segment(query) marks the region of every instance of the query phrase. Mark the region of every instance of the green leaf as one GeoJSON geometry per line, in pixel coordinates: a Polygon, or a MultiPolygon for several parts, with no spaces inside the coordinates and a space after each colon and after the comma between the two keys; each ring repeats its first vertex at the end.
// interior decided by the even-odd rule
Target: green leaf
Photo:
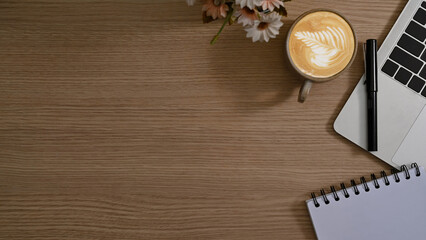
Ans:
{"type": "Polygon", "coordinates": [[[280,6],[280,7],[279,9],[275,8],[274,11],[275,11],[281,15],[282,16],[288,17],[287,16],[287,11],[285,7],[284,6],[280,6]]]}
{"type": "Polygon", "coordinates": [[[231,17],[228,22],[230,26],[231,25],[238,19],[238,18],[234,16],[231,16],[231,17]]]}

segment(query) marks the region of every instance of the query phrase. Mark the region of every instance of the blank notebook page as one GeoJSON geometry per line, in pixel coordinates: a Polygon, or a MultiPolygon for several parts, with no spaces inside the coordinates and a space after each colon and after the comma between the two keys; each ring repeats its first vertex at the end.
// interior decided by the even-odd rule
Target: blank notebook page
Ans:
{"type": "Polygon", "coordinates": [[[416,176],[416,168],[412,168],[408,170],[410,178],[406,180],[406,172],[401,172],[397,173],[401,181],[396,182],[394,174],[388,175],[389,185],[385,186],[385,178],[380,178],[376,180],[380,187],[376,189],[373,181],[367,182],[369,189],[367,193],[362,183],[357,186],[360,193],[357,196],[353,187],[346,187],[349,197],[345,198],[343,190],[336,191],[340,201],[336,201],[332,193],[325,195],[330,202],[326,205],[323,196],[316,196],[316,198],[320,206],[316,207],[313,199],[307,200],[307,205],[317,236],[319,240],[354,240],[375,239],[398,240],[413,240],[426,239],[426,174],[424,168],[420,167],[420,176],[416,176]]]}

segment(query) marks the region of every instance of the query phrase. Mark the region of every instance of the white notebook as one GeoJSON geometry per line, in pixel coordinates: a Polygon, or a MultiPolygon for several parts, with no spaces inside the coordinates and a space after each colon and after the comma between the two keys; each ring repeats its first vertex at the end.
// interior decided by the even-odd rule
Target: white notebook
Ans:
{"type": "Polygon", "coordinates": [[[312,199],[306,201],[318,240],[364,240],[368,239],[399,240],[417,240],[426,239],[426,173],[423,167],[419,167],[413,163],[411,170],[404,166],[401,172],[386,175],[383,170],[381,178],[372,175],[369,182],[365,182],[363,176],[360,184],[355,185],[355,182],[351,181],[351,186],[339,186],[339,190],[331,186],[331,193],[325,195],[323,189],[320,196],[312,195],[312,199]]]}

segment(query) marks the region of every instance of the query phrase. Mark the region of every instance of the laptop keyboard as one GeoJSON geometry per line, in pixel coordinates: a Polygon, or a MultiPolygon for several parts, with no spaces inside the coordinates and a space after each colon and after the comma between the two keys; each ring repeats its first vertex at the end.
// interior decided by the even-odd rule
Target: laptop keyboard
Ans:
{"type": "Polygon", "coordinates": [[[426,42],[425,44],[426,36],[426,1],[424,1],[416,12],[413,18],[407,27],[383,66],[382,65],[381,71],[398,81],[404,85],[425,97],[426,97],[426,42]]]}

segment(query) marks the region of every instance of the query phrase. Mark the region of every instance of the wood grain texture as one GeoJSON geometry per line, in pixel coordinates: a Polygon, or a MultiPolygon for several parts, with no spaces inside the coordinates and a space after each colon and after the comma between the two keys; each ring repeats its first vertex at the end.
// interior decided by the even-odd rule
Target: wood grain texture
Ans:
{"type": "Polygon", "coordinates": [[[284,52],[285,34],[296,17],[305,11],[314,8],[331,8],[342,12],[355,26],[360,43],[369,38],[384,39],[406,2],[401,0],[320,0],[295,0],[287,4],[289,15],[278,37],[267,44],[251,43],[240,26],[227,27],[214,47],[208,43],[220,26],[218,22],[205,25],[201,24],[200,5],[190,8],[183,1],[89,1],[13,0],[0,2],[0,239],[264,239],[315,239],[314,232],[304,202],[312,191],[388,168],[385,164],[336,134],[332,127],[333,121],[362,74],[363,67],[360,47],[354,65],[336,81],[315,85],[306,104],[296,103],[300,80],[289,65],[284,52]]]}

